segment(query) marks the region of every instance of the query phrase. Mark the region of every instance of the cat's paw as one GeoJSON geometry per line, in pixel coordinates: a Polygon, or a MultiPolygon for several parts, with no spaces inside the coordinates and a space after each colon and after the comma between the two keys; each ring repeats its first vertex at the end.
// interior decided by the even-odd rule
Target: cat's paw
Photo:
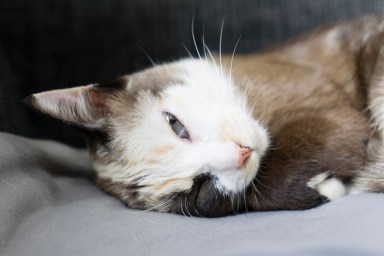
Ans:
{"type": "Polygon", "coordinates": [[[325,197],[326,197],[331,201],[346,195],[348,194],[348,188],[340,179],[336,177],[332,177],[329,172],[324,172],[313,177],[307,182],[307,186],[315,190],[320,194],[325,197]]]}

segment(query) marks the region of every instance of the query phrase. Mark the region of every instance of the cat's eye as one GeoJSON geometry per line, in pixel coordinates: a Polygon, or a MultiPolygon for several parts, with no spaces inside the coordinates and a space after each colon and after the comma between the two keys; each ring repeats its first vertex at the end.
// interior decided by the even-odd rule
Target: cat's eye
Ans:
{"type": "Polygon", "coordinates": [[[163,114],[167,123],[168,123],[175,134],[180,138],[190,140],[190,136],[188,132],[182,123],[172,114],[168,112],[163,112],[163,114]]]}

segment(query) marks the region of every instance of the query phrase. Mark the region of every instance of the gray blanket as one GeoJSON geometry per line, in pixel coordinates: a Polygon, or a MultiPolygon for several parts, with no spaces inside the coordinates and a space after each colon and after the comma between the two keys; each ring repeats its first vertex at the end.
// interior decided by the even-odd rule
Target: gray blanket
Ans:
{"type": "Polygon", "coordinates": [[[126,208],[116,199],[101,192],[90,180],[89,160],[86,153],[54,142],[32,140],[1,133],[0,134],[0,255],[28,255],[45,256],[64,255],[184,255],[327,255],[384,255],[384,194],[366,194],[346,197],[312,210],[300,211],[256,212],[215,219],[194,218],[168,214],[138,211],[126,208]]]}

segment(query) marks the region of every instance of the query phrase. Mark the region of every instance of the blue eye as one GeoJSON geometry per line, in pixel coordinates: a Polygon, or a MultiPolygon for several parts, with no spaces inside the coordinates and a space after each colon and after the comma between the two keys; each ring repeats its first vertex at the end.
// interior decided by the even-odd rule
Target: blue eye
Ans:
{"type": "Polygon", "coordinates": [[[180,138],[190,140],[190,136],[188,132],[182,123],[172,114],[168,112],[163,112],[166,121],[170,126],[174,133],[180,138]]]}

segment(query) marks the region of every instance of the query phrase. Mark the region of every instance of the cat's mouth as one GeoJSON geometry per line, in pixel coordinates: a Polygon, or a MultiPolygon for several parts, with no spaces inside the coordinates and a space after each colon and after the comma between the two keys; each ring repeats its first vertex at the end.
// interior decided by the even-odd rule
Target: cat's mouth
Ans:
{"type": "Polygon", "coordinates": [[[189,216],[216,217],[231,215],[244,211],[245,205],[243,198],[240,194],[228,193],[224,193],[215,186],[216,179],[213,175],[205,174],[195,178],[193,187],[187,192],[178,193],[174,198],[170,211],[176,213],[189,216]]]}

